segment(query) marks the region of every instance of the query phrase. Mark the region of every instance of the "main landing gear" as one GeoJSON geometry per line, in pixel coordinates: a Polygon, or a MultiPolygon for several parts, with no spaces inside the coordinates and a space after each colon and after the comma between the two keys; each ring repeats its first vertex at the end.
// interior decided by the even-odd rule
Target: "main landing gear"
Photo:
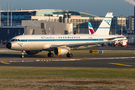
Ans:
{"type": "MultiPolygon", "coordinates": [[[[49,57],[53,57],[54,56],[53,52],[52,54],[50,50],[49,53],[46,55],[49,57]]],[[[66,56],[72,58],[73,56],[73,54],[71,53],[67,53],[66,56]]]]}
{"type": "MultiPolygon", "coordinates": [[[[20,56],[20,58],[24,58],[24,56],[25,50],[23,50],[20,56]]],[[[73,54],[71,53],[67,53],[66,56],[71,58],[72,56],[73,58],[73,54]]],[[[50,52],[52,51],[49,51],[48,56],[49,57],[53,57],[54,55],[54,54],[50,52]]]]}
{"type": "Polygon", "coordinates": [[[52,51],[49,51],[48,56],[49,57],[53,57],[54,55],[54,54],[50,52],[52,51]]]}
{"type": "Polygon", "coordinates": [[[67,53],[67,55],[65,56],[69,57],[73,57],[73,54],[71,53],[67,53]]]}

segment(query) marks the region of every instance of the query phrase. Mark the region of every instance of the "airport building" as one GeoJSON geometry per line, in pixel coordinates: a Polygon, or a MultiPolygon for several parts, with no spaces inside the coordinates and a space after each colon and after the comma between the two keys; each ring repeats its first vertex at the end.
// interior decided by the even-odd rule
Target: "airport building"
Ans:
{"type": "Polygon", "coordinates": [[[129,16],[127,20],[127,32],[133,34],[134,32],[134,16],[129,16]]]}
{"type": "Polygon", "coordinates": [[[1,11],[1,19],[2,25],[7,26],[12,25],[10,26],[15,25],[21,25],[21,21],[24,20],[30,20],[34,19],[41,20],[48,20],[50,19],[50,21],[54,21],[59,22],[59,19],[58,21],[59,17],[62,17],[66,14],[70,14],[69,13],[72,15],[84,17],[95,17],[95,15],[93,15],[85,13],[72,11],[66,10],[49,9],[33,10],[24,10],[20,9],[22,10],[16,10],[8,11],[10,10],[6,11],[1,11]],[[50,17],[58,17],[58,18],[49,18],[50,17]],[[9,21],[7,20],[8,18],[9,20],[9,21]]]}
{"type": "MultiPolygon", "coordinates": [[[[5,32],[7,37],[4,38],[0,37],[1,42],[5,40],[8,40],[12,38],[13,36],[9,34],[11,33],[9,32],[15,33],[14,36],[18,35],[23,34],[74,34],[72,33],[87,34],[88,32],[88,22],[91,22],[94,29],[96,31],[99,26],[101,22],[104,18],[104,16],[99,17],[99,16],[94,15],[86,13],[73,11],[66,10],[50,9],[32,10],[24,10],[20,9],[22,10],[13,10],[1,11],[1,17],[0,30],[1,32],[5,32]],[[14,28],[16,29],[13,29],[14,28]]],[[[122,17],[114,17],[112,21],[111,27],[110,34],[121,34],[121,30],[126,33],[127,27],[126,22],[126,17],[122,17]]]]}

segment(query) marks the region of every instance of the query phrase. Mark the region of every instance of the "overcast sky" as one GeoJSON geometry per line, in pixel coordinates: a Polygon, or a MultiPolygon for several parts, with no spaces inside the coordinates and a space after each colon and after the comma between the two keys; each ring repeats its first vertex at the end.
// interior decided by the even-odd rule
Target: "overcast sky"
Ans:
{"type": "Polygon", "coordinates": [[[134,7],[135,3],[134,0],[0,0],[1,5],[1,9],[3,10],[7,10],[7,2],[12,3],[12,9],[21,9],[25,10],[42,9],[55,9],[70,10],[74,11],[83,12],[91,14],[98,16],[102,16],[106,15],[107,11],[115,13],[114,14],[114,16],[121,16],[121,15],[125,16],[134,15],[134,7]]]}

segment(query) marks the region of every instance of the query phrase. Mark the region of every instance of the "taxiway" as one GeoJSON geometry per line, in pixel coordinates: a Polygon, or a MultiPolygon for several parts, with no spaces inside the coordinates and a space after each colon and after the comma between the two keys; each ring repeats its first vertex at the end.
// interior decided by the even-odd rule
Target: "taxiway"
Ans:
{"type": "MultiPolygon", "coordinates": [[[[115,55],[83,55],[74,55],[74,57],[72,58],[68,58],[64,56],[56,56],[52,58],[49,58],[45,55],[32,55],[34,56],[25,55],[25,58],[20,58],[20,54],[0,54],[0,66],[15,66],[32,67],[77,67],[94,68],[135,68],[135,55],[119,55],[121,56],[115,55]]],[[[132,46],[128,47],[95,47],[91,49],[95,50],[135,50],[135,46],[132,46]]],[[[1,48],[4,48],[4,46],[1,46],[1,48]]],[[[8,51],[7,49],[7,52],[11,52],[13,51],[8,51]]]]}
{"type": "Polygon", "coordinates": [[[84,60],[83,59],[81,60],[69,60],[61,61],[45,60],[41,60],[25,61],[10,61],[6,62],[2,61],[0,64],[0,66],[16,66],[31,67],[78,67],[93,68],[135,68],[135,58],[127,58],[111,59],[111,58],[106,59],[100,58],[102,59],[90,59],[86,60],[88,59],[84,60]]]}

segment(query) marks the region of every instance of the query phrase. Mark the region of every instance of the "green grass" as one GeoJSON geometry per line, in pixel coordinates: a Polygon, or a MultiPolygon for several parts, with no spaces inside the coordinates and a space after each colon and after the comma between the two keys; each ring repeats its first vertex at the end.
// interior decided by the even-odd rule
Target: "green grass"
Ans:
{"type": "Polygon", "coordinates": [[[126,90],[127,87],[130,87],[130,89],[135,88],[134,85],[135,87],[134,79],[135,81],[135,69],[133,68],[127,68],[122,69],[118,68],[78,68],[53,68],[35,67],[0,67],[0,86],[1,90],[25,90],[36,90],[41,89],[46,90],[50,89],[55,90],[80,90],[78,89],[82,90],[87,89],[94,90],[96,89],[92,89],[93,87],[97,88],[97,90],[105,89],[109,89],[110,90],[113,88],[118,88],[122,86],[124,86],[124,88],[122,89],[126,90]],[[89,84],[88,85],[88,86],[85,85],[89,84]]]}
{"type": "Polygon", "coordinates": [[[117,68],[116,70],[116,68],[112,69],[103,68],[99,69],[101,68],[51,68],[35,67],[0,67],[0,79],[38,79],[47,78],[45,79],[51,78],[49,79],[54,78],[113,78],[130,79],[135,79],[135,69],[121,69],[117,68]]]}
{"type": "Polygon", "coordinates": [[[0,86],[1,90],[95,90],[95,89],[92,88],[97,88],[96,90],[100,90],[103,89],[108,90],[106,89],[111,90],[115,88],[115,90],[119,89],[124,90],[131,89],[129,90],[134,90],[135,88],[135,69],[133,68],[123,68],[125,69],[119,68],[65,68],[58,68],[36,67],[2,67],[1,65],[0,70],[0,86]]]}

